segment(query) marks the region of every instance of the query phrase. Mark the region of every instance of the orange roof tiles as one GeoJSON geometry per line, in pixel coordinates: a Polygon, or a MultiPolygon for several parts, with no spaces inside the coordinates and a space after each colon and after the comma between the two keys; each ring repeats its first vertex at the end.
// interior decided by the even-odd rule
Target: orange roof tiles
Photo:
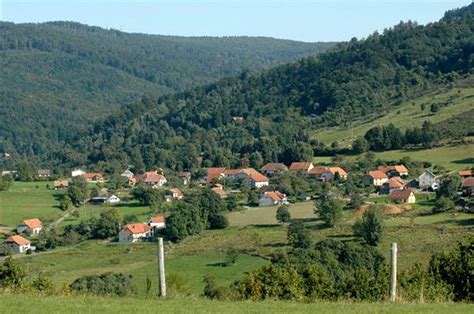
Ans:
{"type": "Polygon", "coordinates": [[[296,171],[303,170],[308,171],[312,164],[311,162],[293,162],[290,166],[289,170],[292,171],[296,171]]]}
{"type": "Polygon", "coordinates": [[[151,217],[150,220],[152,223],[158,223],[165,222],[165,217],[163,216],[155,216],[157,217],[151,217]]]}
{"type": "Polygon", "coordinates": [[[413,193],[411,189],[403,189],[401,190],[394,190],[390,193],[389,198],[392,200],[407,200],[412,193],[413,193]]]}
{"type": "Polygon", "coordinates": [[[133,224],[128,224],[123,227],[124,228],[128,230],[131,234],[139,234],[144,233],[152,229],[149,225],[141,223],[135,223],[133,224]]]}
{"type": "Polygon", "coordinates": [[[21,245],[26,245],[31,243],[31,242],[23,237],[18,235],[13,235],[15,236],[11,236],[4,242],[7,243],[14,243],[20,246],[21,245]]]}
{"type": "Polygon", "coordinates": [[[42,223],[40,219],[36,218],[32,218],[34,219],[28,219],[23,221],[22,224],[27,226],[28,228],[32,229],[36,228],[40,228],[42,227],[42,223]]]}
{"type": "Polygon", "coordinates": [[[388,179],[387,175],[383,172],[379,170],[374,170],[376,171],[370,171],[369,170],[368,175],[375,179],[388,179]]]}

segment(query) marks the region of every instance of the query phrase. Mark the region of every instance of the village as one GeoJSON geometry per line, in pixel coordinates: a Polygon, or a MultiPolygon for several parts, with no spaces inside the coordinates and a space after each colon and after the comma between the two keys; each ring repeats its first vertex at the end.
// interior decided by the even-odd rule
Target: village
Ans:
{"type": "MultiPolygon", "coordinates": [[[[88,172],[80,168],[72,169],[69,178],[53,178],[50,170],[42,169],[37,171],[37,178],[47,183],[48,189],[66,193],[76,180],[83,180],[92,191],[84,202],[91,206],[108,207],[122,203],[122,198],[128,200],[133,199],[135,190],[139,188],[158,193],[159,201],[157,206],[167,209],[157,211],[160,215],[150,215],[146,221],[129,223],[122,225],[115,241],[122,243],[150,242],[166,228],[166,218],[173,210],[174,203],[185,201],[188,190],[209,189],[225,202],[231,202],[230,211],[241,210],[252,207],[271,207],[286,206],[292,203],[317,201],[324,193],[347,203],[353,202],[354,194],[346,191],[348,185],[354,185],[354,177],[340,166],[324,166],[316,165],[312,162],[294,162],[287,166],[282,163],[266,163],[258,171],[253,168],[237,168],[215,167],[200,169],[194,173],[183,171],[170,175],[174,178],[169,182],[162,169],[135,174],[128,168],[119,175],[122,181],[120,189],[106,188],[107,177],[99,172],[88,172]],[[288,176],[310,185],[301,193],[287,186],[288,176]],[[310,187],[316,187],[317,192],[310,187]]],[[[410,204],[415,204],[420,193],[434,194],[446,175],[435,175],[431,170],[427,169],[417,176],[413,176],[405,165],[401,164],[379,166],[356,176],[358,190],[367,200],[372,196],[386,196],[391,204],[386,206],[388,212],[397,214],[410,209],[410,204]]],[[[18,223],[17,227],[10,231],[3,243],[3,247],[8,247],[12,253],[23,253],[30,254],[36,250],[32,243],[45,227],[40,217],[29,217],[18,223]]],[[[465,201],[465,210],[472,210],[468,200],[474,193],[474,170],[462,170],[454,173],[462,180],[457,192],[465,201]]],[[[373,202],[362,200],[355,210],[360,211],[368,208],[373,202]]],[[[15,177],[16,171],[3,171],[1,175],[15,177]]]]}

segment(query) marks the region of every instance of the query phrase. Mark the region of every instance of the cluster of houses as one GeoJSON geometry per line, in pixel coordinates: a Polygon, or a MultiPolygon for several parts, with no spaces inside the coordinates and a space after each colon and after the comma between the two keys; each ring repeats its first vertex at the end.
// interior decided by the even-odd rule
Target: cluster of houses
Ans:
{"type": "Polygon", "coordinates": [[[41,220],[37,218],[27,219],[22,221],[20,225],[17,226],[16,230],[17,234],[9,237],[3,243],[3,245],[8,247],[15,253],[24,253],[29,250],[33,250],[35,249],[31,244],[30,240],[22,236],[22,234],[26,234],[30,236],[35,236],[39,234],[43,228],[41,220]]]}

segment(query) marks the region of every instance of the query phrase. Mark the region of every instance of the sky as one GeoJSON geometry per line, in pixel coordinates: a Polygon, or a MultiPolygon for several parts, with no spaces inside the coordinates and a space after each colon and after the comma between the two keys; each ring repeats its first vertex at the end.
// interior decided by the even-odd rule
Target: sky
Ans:
{"type": "Polygon", "coordinates": [[[0,0],[0,20],[14,23],[57,21],[74,21],[90,25],[117,29],[127,32],[136,32],[154,34],[189,36],[264,36],[312,42],[319,41],[345,41],[353,37],[362,38],[372,33],[394,25],[401,21],[413,20],[423,25],[440,19],[445,11],[470,4],[472,0],[313,0],[165,0],[0,0]]]}

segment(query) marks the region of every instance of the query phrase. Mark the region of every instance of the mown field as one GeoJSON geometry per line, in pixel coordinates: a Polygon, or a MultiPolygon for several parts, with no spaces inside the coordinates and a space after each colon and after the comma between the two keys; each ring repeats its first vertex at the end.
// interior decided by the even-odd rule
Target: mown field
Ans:
{"type": "Polygon", "coordinates": [[[397,127],[403,130],[409,127],[417,126],[421,126],[424,121],[428,121],[435,123],[442,121],[471,109],[474,97],[474,87],[468,87],[466,88],[454,88],[443,90],[436,90],[436,92],[414,99],[404,102],[398,106],[394,106],[391,111],[382,117],[360,121],[355,121],[350,125],[342,127],[324,129],[315,133],[313,137],[328,145],[337,140],[341,146],[349,145],[358,137],[364,135],[366,131],[375,126],[387,125],[391,122],[397,127]],[[431,104],[445,104],[446,102],[448,106],[442,108],[434,114],[430,110],[431,104]],[[423,111],[421,107],[423,103],[425,107],[423,111]]]}
{"type": "Polygon", "coordinates": [[[32,309],[37,313],[121,313],[125,312],[136,313],[155,313],[159,312],[170,313],[314,313],[318,312],[323,313],[472,313],[472,305],[459,303],[455,304],[427,304],[373,303],[351,303],[347,302],[327,303],[322,302],[306,304],[302,303],[269,301],[261,302],[234,302],[214,301],[193,297],[185,297],[169,298],[164,300],[155,298],[146,299],[138,298],[107,298],[83,296],[54,297],[11,295],[1,295],[0,312],[7,313],[31,313],[32,309]]]}
{"type": "MultiPolygon", "coordinates": [[[[463,145],[448,146],[444,146],[431,149],[409,150],[397,150],[381,152],[376,152],[374,153],[377,159],[389,161],[397,161],[405,157],[409,157],[413,160],[418,161],[424,161],[429,162],[433,165],[443,166],[447,171],[454,171],[466,169],[469,169],[474,166],[474,144],[461,144],[463,145]]],[[[314,157],[313,161],[316,163],[331,164],[331,157],[314,157]]],[[[361,157],[362,156],[346,156],[349,160],[361,157]]]]}

